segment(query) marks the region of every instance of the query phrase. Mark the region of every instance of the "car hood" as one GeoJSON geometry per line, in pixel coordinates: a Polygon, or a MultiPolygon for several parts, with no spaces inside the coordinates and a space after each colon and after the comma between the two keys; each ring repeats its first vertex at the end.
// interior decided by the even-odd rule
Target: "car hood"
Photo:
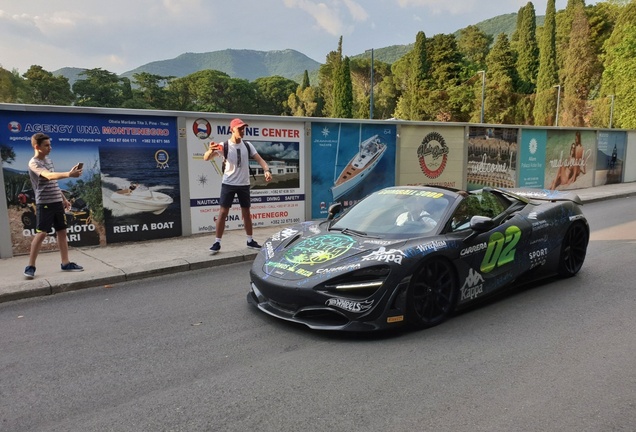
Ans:
{"type": "Polygon", "coordinates": [[[405,255],[401,248],[407,242],[403,239],[393,239],[370,237],[354,233],[328,230],[329,224],[325,222],[305,222],[282,230],[266,240],[261,251],[254,263],[254,267],[261,270],[265,275],[286,280],[298,280],[317,275],[334,275],[364,267],[384,263],[400,263],[405,255]]]}

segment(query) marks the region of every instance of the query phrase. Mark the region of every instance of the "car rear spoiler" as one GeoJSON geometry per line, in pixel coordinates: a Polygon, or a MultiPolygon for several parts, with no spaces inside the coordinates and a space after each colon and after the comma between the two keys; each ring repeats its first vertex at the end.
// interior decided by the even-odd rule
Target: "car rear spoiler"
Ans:
{"type": "Polygon", "coordinates": [[[568,191],[564,191],[544,189],[516,188],[512,189],[503,189],[493,188],[501,193],[515,196],[524,201],[550,201],[554,202],[561,201],[570,201],[580,205],[584,205],[580,198],[576,193],[568,191]]]}

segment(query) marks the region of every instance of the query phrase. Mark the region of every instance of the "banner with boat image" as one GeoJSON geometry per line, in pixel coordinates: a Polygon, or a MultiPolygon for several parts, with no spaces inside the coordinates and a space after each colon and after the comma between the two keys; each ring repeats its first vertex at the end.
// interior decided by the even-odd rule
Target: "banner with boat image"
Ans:
{"type": "MultiPolygon", "coordinates": [[[[0,139],[14,156],[3,163],[13,255],[27,254],[34,234],[36,221],[34,196],[26,166],[33,155],[30,138],[35,132],[43,132],[51,137],[52,151],[50,156],[56,171],[68,171],[80,161],[84,164],[83,175],[78,178],[58,180],[58,184],[72,205],[66,215],[68,244],[73,247],[95,246],[122,241],[132,241],[181,235],[181,216],[177,205],[179,198],[178,167],[176,149],[176,120],[167,117],[114,115],[67,111],[0,111],[0,122],[8,126],[0,130],[0,139]],[[170,211],[170,207],[160,215],[146,216],[149,212],[132,212],[122,217],[117,213],[123,206],[110,204],[109,195],[130,182],[148,183],[150,189],[170,196],[177,211],[170,211]],[[147,224],[149,232],[154,226],[153,235],[125,227],[147,224]],[[142,147],[141,153],[133,147],[142,147]],[[152,175],[157,171],[161,172],[159,176],[152,175]]],[[[57,250],[56,235],[49,235],[45,240],[42,251],[57,250]]]]}
{"type": "Polygon", "coordinates": [[[395,169],[396,153],[396,126],[378,124],[314,122],[311,127],[312,133],[311,159],[312,163],[312,203],[311,214],[313,219],[326,218],[329,205],[339,201],[346,209],[369,194],[385,187],[395,185],[396,175],[395,169]]]}
{"type": "Polygon", "coordinates": [[[112,243],[182,236],[180,200],[179,163],[175,127],[165,126],[161,137],[145,138],[127,138],[135,142],[117,142],[112,145],[100,147],[102,191],[107,242],[112,243]]]}
{"type": "MultiPolygon", "coordinates": [[[[247,120],[248,125],[245,130],[244,141],[250,142],[258,153],[267,163],[272,173],[272,179],[269,183],[265,181],[262,167],[254,160],[250,158],[251,208],[252,223],[254,227],[290,224],[305,221],[305,205],[304,164],[305,133],[303,124],[298,122],[267,121],[263,120],[253,121],[247,120]]],[[[217,143],[226,142],[231,136],[229,125],[231,118],[227,119],[201,117],[197,118],[186,118],[187,151],[190,158],[188,165],[190,201],[190,208],[193,234],[214,232],[219,209],[219,200],[222,178],[222,156],[218,156],[208,161],[203,161],[203,155],[212,141],[217,143]]],[[[243,229],[244,225],[238,200],[235,199],[226,221],[226,230],[243,229]]]]}

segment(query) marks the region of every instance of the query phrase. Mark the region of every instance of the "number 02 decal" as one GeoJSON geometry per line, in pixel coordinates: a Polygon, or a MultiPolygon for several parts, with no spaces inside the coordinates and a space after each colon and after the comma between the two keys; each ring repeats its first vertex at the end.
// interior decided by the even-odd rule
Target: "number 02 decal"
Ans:
{"type": "Polygon", "coordinates": [[[495,267],[504,265],[513,261],[516,250],[516,246],[521,236],[521,231],[519,227],[515,226],[510,226],[505,230],[505,234],[501,232],[495,232],[490,236],[486,252],[480,268],[483,273],[487,273],[495,269],[495,267]]]}

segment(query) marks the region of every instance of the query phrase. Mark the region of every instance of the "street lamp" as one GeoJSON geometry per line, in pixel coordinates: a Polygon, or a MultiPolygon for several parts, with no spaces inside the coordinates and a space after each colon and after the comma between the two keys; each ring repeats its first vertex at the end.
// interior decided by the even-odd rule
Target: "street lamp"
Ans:
{"type": "Polygon", "coordinates": [[[484,111],[485,91],[485,70],[483,70],[476,72],[482,74],[482,87],[481,102],[481,106],[480,123],[484,124],[484,111]]]}
{"type": "Polygon", "coordinates": [[[554,85],[553,88],[557,88],[557,104],[555,118],[555,126],[558,126],[559,111],[560,103],[560,94],[561,86],[559,83],[558,85],[554,85]]]}
{"type": "Polygon", "coordinates": [[[613,118],[614,105],[615,95],[611,94],[613,95],[610,95],[611,99],[610,114],[609,126],[610,130],[612,128],[613,118]]]}

